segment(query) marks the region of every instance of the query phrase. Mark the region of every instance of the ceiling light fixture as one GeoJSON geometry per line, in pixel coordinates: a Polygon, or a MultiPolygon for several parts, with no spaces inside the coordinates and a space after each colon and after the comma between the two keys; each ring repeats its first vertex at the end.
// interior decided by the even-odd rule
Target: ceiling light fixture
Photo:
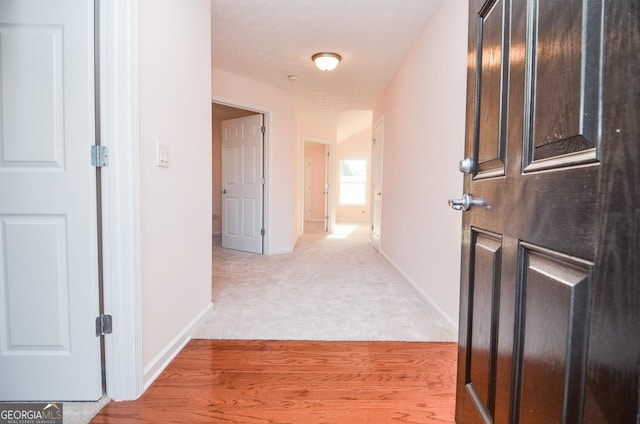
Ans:
{"type": "Polygon", "coordinates": [[[320,52],[322,53],[317,53],[312,56],[312,59],[318,68],[323,71],[331,71],[336,68],[341,59],[341,56],[335,53],[329,52],[320,52]]]}

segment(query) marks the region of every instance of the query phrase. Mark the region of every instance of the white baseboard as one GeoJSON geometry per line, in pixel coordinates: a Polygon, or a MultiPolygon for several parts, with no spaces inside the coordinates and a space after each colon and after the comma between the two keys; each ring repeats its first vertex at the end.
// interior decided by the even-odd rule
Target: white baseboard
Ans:
{"type": "Polygon", "coordinates": [[[271,250],[269,254],[270,255],[277,255],[291,253],[293,252],[293,247],[290,248],[280,249],[271,250]]]}
{"type": "Polygon", "coordinates": [[[403,276],[405,280],[411,284],[416,291],[424,300],[435,308],[453,332],[457,337],[458,333],[458,327],[457,323],[450,318],[439,306],[438,304],[419,288],[419,286],[411,279],[399,268],[395,262],[388,257],[381,251],[379,251],[380,256],[403,276]]]}
{"type": "Polygon", "coordinates": [[[146,391],[148,388],[190,340],[193,333],[209,316],[213,310],[213,303],[209,303],[209,305],[202,310],[148,365],[144,368],[144,390],[146,391]]]}

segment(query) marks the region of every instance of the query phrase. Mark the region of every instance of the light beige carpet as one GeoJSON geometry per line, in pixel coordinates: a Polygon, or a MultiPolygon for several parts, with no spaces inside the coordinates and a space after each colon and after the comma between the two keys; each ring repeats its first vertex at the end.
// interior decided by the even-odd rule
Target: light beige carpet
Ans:
{"type": "Polygon", "coordinates": [[[110,398],[104,397],[96,402],[63,402],[63,420],[64,424],[84,424],[89,423],[94,416],[98,414],[105,405],[110,402],[110,398]]]}
{"type": "Polygon", "coordinates": [[[221,236],[214,237],[212,283],[214,308],[212,314],[193,337],[211,339],[270,339],[281,340],[456,341],[455,331],[400,273],[381,257],[369,244],[367,226],[354,224],[338,224],[333,234],[324,233],[320,223],[305,223],[305,233],[299,240],[292,254],[263,256],[221,248],[221,236]]]}

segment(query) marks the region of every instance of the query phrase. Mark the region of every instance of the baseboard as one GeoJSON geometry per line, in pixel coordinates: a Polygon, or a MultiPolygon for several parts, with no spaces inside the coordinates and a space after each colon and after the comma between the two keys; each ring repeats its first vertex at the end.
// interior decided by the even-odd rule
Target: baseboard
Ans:
{"type": "Polygon", "coordinates": [[[411,284],[416,291],[424,300],[435,308],[453,332],[453,334],[458,335],[458,327],[457,323],[450,318],[439,306],[437,303],[421,290],[417,284],[403,272],[401,268],[392,260],[388,257],[381,251],[379,251],[379,255],[389,264],[402,275],[405,280],[411,284]]]}
{"type": "Polygon", "coordinates": [[[213,309],[213,303],[209,303],[170,343],[153,359],[149,365],[145,367],[143,379],[144,381],[144,390],[146,391],[148,388],[190,340],[193,333],[209,316],[213,309]]]}
{"type": "Polygon", "coordinates": [[[277,255],[291,253],[293,252],[293,247],[289,248],[283,249],[275,249],[270,251],[269,255],[277,255]]]}

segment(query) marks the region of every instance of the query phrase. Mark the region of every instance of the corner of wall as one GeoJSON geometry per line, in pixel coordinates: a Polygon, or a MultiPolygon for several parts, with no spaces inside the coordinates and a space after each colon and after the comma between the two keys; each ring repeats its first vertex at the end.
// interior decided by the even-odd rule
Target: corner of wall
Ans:
{"type": "Polygon", "coordinates": [[[156,355],[144,369],[144,391],[148,388],[191,339],[192,334],[203,324],[213,311],[213,303],[210,303],[181,331],[156,355]]]}

